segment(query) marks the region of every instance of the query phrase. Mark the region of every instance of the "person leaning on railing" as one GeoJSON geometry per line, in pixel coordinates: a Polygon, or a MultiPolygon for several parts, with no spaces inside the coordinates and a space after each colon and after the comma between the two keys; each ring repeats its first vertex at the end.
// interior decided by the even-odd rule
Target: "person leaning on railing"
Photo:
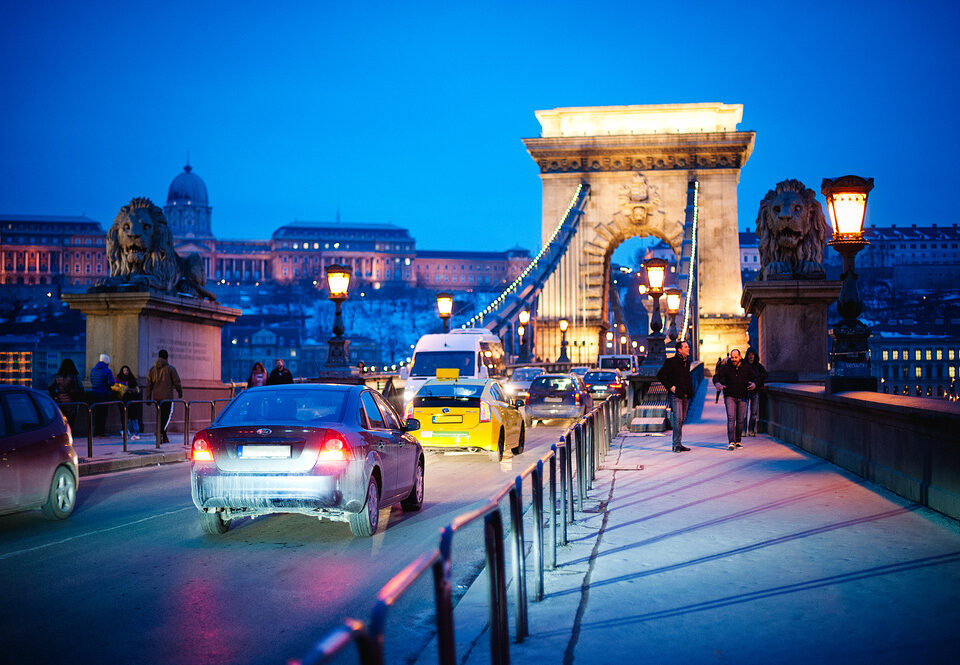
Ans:
{"type": "Polygon", "coordinates": [[[48,392],[51,396],[56,401],[71,427],[73,427],[77,412],[77,406],[65,406],[65,405],[82,401],[83,393],[83,386],[79,378],[79,373],[73,360],[66,357],[61,363],[57,373],[48,387],[48,392]]]}

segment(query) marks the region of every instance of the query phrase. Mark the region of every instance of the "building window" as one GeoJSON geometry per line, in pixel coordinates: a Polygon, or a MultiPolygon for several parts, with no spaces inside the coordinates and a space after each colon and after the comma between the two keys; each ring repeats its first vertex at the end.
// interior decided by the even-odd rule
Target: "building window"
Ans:
{"type": "Polygon", "coordinates": [[[899,360],[899,350],[895,349],[892,352],[892,359],[895,360],[899,360]]]}
{"type": "Polygon", "coordinates": [[[914,359],[918,361],[921,360],[921,351],[920,349],[916,349],[914,355],[914,359]]]}
{"type": "Polygon", "coordinates": [[[922,378],[922,370],[921,366],[915,366],[915,378],[922,378]]]}
{"type": "Polygon", "coordinates": [[[888,350],[883,350],[882,353],[882,360],[884,361],[888,361],[889,359],[889,354],[888,350]]]}
{"type": "Polygon", "coordinates": [[[948,352],[948,360],[952,360],[951,361],[955,359],[955,353],[954,349],[949,349],[948,352]]]}
{"type": "Polygon", "coordinates": [[[925,359],[927,360],[931,360],[932,358],[932,350],[930,349],[926,349],[925,352],[925,359]]]}
{"type": "Polygon", "coordinates": [[[940,361],[943,360],[943,350],[941,349],[937,349],[936,352],[936,360],[940,361]]]}

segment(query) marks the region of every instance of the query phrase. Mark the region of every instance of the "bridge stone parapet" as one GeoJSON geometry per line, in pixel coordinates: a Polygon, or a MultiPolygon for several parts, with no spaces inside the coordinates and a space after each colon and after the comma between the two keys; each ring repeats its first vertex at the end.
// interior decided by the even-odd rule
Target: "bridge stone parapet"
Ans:
{"type": "Polygon", "coordinates": [[[960,404],[867,392],[849,392],[827,396],[823,385],[774,383],[767,386],[767,405],[765,420],[769,434],[814,454],[908,499],[929,507],[956,519],[960,519],[960,404]]]}

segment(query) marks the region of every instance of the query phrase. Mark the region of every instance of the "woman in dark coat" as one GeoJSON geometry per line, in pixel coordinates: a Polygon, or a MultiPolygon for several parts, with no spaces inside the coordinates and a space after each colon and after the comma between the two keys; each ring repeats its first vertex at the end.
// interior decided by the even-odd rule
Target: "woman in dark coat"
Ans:
{"type": "Polygon", "coordinates": [[[63,406],[72,402],[81,402],[83,397],[83,387],[79,377],[79,373],[72,359],[65,357],[48,388],[48,392],[59,405],[62,412],[72,427],[77,413],[77,406],[63,406]]]}
{"type": "Polygon", "coordinates": [[[136,376],[132,372],[128,365],[124,365],[116,377],[116,382],[125,385],[125,390],[122,396],[122,400],[127,408],[127,419],[129,435],[131,440],[138,440],[140,437],[142,413],[142,404],[136,404],[130,405],[129,402],[142,399],[136,376]]]}
{"type": "Polygon", "coordinates": [[[744,431],[741,433],[750,436],[756,436],[759,418],[761,389],[762,391],[768,372],[760,362],[759,357],[754,348],[750,347],[747,351],[745,356],[745,360],[751,367],[756,377],[755,383],[756,388],[748,393],[749,416],[747,420],[744,424],[744,431]]]}

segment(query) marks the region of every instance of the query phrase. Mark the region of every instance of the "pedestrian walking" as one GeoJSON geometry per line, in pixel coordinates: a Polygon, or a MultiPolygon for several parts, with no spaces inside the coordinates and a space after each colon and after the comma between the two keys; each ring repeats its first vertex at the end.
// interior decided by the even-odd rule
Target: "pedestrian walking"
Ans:
{"type": "Polygon", "coordinates": [[[129,403],[141,400],[141,393],[136,376],[132,372],[129,366],[123,365],[116,377],[117,384],[122,385],[124,390],[121,398],[126,408],[128,433],[131,440],[139,440],[141,431],[142,411],[142,405],[129,403]]]}
{"type": "Polygon", "coordinates": [[[752,437],[756,436],[758,426],[761,396],[768,373],[762,364],[756,351],[751,346],[747,351],[745,357],[745,362],[750,366],[754,373],[756,388],[748,393],[748,407],[749,411],[748,416],[744,425],[745,430],[741,433],[752,437]]]}
{"type": "Polygon", "coordinates": [[[284,367],[284,361],[278,358],[275,362],[275,367],[270,373],[266,381],[266,385],[292,384],[294,381],[291,373],[288,369],[284,367]]]}
{"type": "Polygon", "coordinates": [[[99,360],[90,371],[91,393],[91,406],[93,410],[94,436],[104,436],[108,411],[107,407],[97,408],[98,404],[105,402],[112,401],[113,397],[112,387],[115,382],[115,378],[109,366],[110,358],[107,354],[99,354],[99,360]]]}
{"type": "Polygon", "coordinates": [[[77,405],[66,406],[71,403],[81,402],[83,395],[83,386],[80,380],[78,370],[72,359],[66,357],[61,363],[57,373],[48,387],[48,392],[58,405],[71,427],[73,427],[77,412],[77,405]]]}
{"type": "Polygon", "coordinates": [[[713,382],[717,388],[723,390],[727,417],[728,450],[734,450],[741,447],[741,434],[746,415],[748,393],[756,387],[753,370],[748,364],[744,362],[738,348],[730,351],[729,361],[723,363],[713,378],[713,382]]]}
{"type": "Polygon", "coordinates": [[[676,344],[676,354],[665,361],[657,374],[657,378],[669,393],[671,407],[673,434],[673,452],[677,453],[691,450],[682,444],[682,427],[688,412],[689,404],[694,395],[694,391],[690,374],[690,347],[688,341],[681,341],[676,344]]]}
{"type": "Polygon", "coordinates": [[[182,386],[176,368],[168,363],[168,352],[162,348],[158,353],[158,357],[154,365],[148,372],[148,382],[146,399],[160,402],[160,419],[161,443],[168,443],[169,441],[166,430],[172,411],[173,403],[166,400],[172,400],[174,391],[176,391],[178,399],[182,398],[182,386]]]}
{"type": "MultiPolygon", "coordinates": [[[[715,377],[719,372],[720,368],[723,364],[725,362],[723,356],[719,357],[715,366],[714,375],[715,377]]],[[[715,403],[718,403],[722,392],[723,391],[718,388],[715,395],[715,403]]]]}
{"type": "Polygon", "coordinates": [[[247,381],[247,388],[263,386],[267,384],[267,373],[264,366],[261,362],[258,361],[254,363],[247,381]]]}

